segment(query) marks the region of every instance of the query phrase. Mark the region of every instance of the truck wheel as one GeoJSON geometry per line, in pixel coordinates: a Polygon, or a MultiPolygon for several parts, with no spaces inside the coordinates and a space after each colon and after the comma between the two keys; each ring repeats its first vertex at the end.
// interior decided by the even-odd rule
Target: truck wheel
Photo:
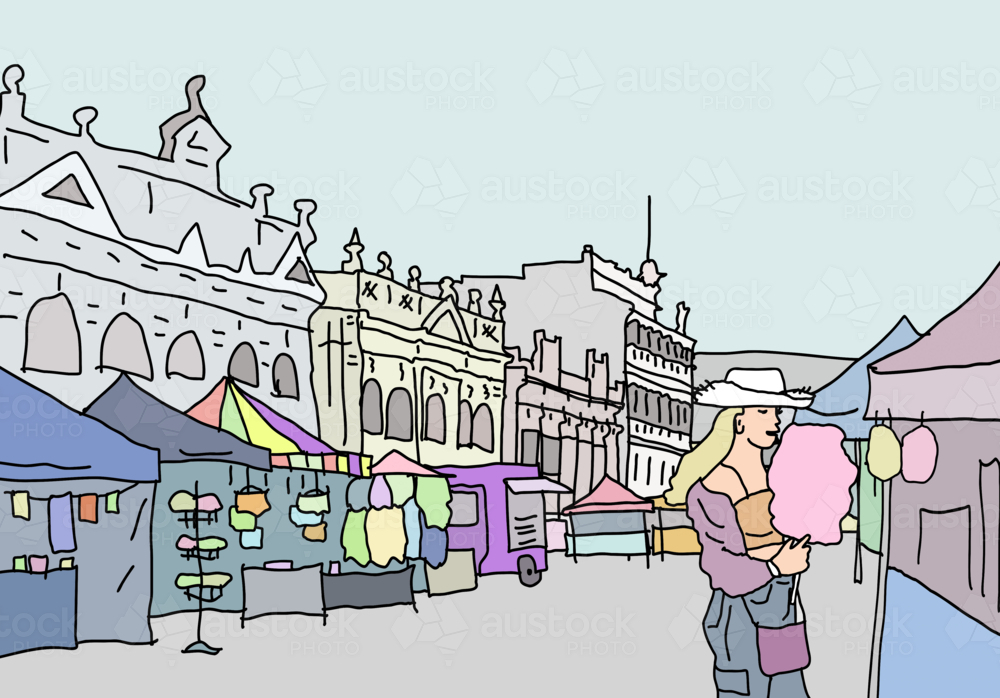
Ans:
{"type": "Polygon", "coordinates": [[[518,567],[519,579],[522,585],[529,587],[535,586],[541,581],[542,573],[537,569],[535,561],[533,557],[529,555],[524,555],[519,557],[518,562],[518,567]]]}

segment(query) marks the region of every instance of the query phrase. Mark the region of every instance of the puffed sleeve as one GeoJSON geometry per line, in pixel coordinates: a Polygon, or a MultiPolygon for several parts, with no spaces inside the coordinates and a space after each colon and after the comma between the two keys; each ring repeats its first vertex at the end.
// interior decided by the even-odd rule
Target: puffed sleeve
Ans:
{"type": "Polygon", "coordinates": [[[688,496],[688,516],[692,520],[702,548],[700,560],[701,568],[709,575],[712,587],[720,589],[729,596],[742,596],[767,584],[773,578],[765,562],[752,558],[747,555],[742,533],[739,528],[735,511],[727,496],[709,493],[701,487],[691,489],[688,496]]]}

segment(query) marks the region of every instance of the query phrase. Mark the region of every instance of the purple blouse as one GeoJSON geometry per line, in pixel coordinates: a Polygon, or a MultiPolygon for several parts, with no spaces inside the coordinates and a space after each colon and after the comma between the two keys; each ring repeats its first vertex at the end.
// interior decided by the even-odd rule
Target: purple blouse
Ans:
{"type": "Polygon", "coordinates": [[[741,596],[757,589],[768,583],[773,578],[765,562],[748,557],[742,532],[739,527],[735,509],[727,496],[707,490],[699,479],[690,489],[687,498],[687,512],[694,525],[702,548],[700,563],[704,572],[709,575],[712,588],[721,590],[730,597],[741,596]]]}

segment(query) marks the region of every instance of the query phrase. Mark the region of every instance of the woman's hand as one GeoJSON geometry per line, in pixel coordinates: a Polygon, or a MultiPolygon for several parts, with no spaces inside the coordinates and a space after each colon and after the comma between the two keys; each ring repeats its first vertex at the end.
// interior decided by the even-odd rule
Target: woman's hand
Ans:
{"type": "Polygon", "coordinates": [[[810,549],[808,542],[809,536],[807,535],[799,541],[792,539],[786,542],[772,560],[774,564],[782,575],[790,575],[803,572],[808,569],[809,564],[808,560],[810,549]]]}

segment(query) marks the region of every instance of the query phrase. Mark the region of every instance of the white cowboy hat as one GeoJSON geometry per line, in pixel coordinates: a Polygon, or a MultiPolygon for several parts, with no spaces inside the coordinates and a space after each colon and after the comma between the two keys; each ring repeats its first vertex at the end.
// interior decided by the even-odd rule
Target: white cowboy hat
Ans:
{"type": "Polygon", "coordinates": [[[732,407],[790,407],[800,409],[810,407],[814,396],[804,390],[786,390],[782,372],[778,369],[767,369],[731,369],[726,375],[725,380],[709,382],[696,390],[695,399],[698,404],[725,408],[732,407]]]}

